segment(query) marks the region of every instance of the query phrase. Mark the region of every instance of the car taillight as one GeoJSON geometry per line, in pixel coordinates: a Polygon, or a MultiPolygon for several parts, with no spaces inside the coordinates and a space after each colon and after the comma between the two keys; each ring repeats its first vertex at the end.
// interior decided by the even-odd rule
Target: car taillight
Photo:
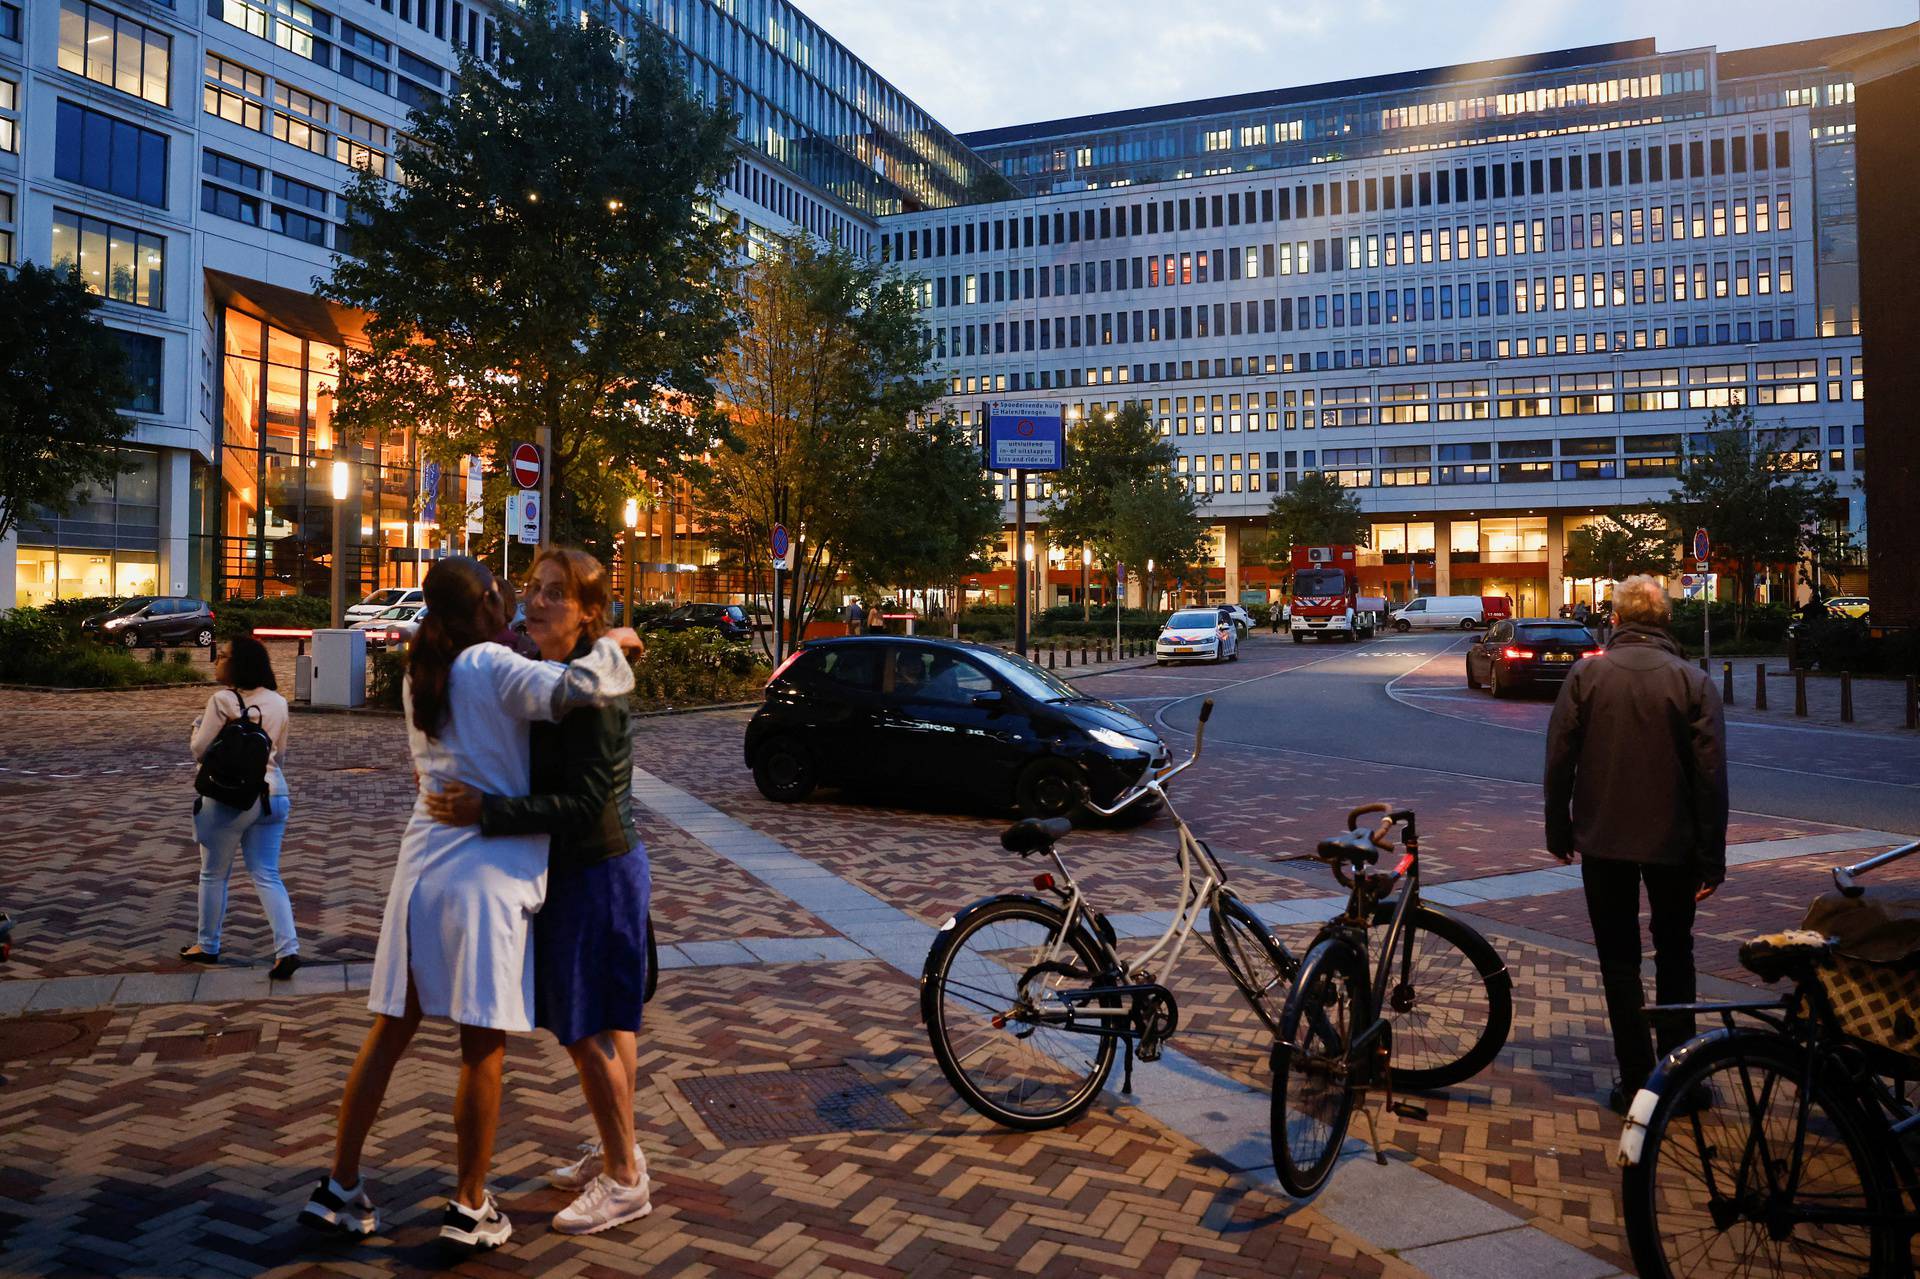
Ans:
{"type": "Polygon", "coordinates": [[[1581,657],[1591,657],[1600,655],[1604,650],[1596,647],[1585,650],[1581,653],[1581,657]]]}
{"type": "Polygon", "coordinates": [[[1510,660],[1519,660],[1530,659],[1536,655],[1533,650],[1514,647],[1508,647],[1503,650],[1503,656],[1510,660]]]}
{"type": "Polygon", "coordinates": [[[768,687],[779,680],[786,670],[794,664],[800,654],[800,650],[796,650],[788,655],[775,670],[767,682],[768,687]]]}

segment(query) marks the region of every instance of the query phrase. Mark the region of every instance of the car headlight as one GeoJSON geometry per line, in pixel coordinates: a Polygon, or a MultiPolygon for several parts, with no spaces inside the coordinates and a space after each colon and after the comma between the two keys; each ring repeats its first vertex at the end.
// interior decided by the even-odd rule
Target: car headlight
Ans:
{"type": "Polygon", "coordinates": [[[127,624],[128,619],[121,618],[117,619],[108,619],[102,623],[103,629],[117,629],[122,627],[127,624]]]}
{"type": "Polygon", "coordinates": [[[1141,743],[1113,729],[1102,727],[1096,727],[1088,730],[1088,735],[1096,742],[1113,750],[1141,751],[1145,749],[1141,743]]]}

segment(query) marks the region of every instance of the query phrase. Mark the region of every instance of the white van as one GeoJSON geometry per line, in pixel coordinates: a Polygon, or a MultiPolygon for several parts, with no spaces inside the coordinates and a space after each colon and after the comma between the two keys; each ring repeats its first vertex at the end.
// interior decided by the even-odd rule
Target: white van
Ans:
{"type": "Polygon", "coordinates": [[[1394,629],[1404,633],[1416,628],[1470,630],[1485,624],[1481,597],[1471,596],[1419,596],[1392,614],[1394,629]]]}

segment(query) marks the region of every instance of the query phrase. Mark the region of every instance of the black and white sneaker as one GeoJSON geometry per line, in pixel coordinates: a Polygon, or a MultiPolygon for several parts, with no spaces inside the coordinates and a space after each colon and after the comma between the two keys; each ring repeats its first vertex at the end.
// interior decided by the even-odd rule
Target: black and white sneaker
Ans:
{"type": "Polygon", "coordinates": [[[379,1229],[379,1214],[366,1192],[364,1180],[350,1191],[339,1186],[329,1177],[323,1177],[298,1217],[301,1224],[311,1228],[362,1237],[376,1234],[379,1229]]]}
{"type": "Polygon", "coordinates": [[[510,1221],[499,1208],[492,1193],[488,1190],[481,1208],[477,1210],[467,1208],[451,1198],[446,1207],[439,1236],[443,1243],[469,1250],[496,1248],[508,1241],[512,1232],[510,1221]]]}

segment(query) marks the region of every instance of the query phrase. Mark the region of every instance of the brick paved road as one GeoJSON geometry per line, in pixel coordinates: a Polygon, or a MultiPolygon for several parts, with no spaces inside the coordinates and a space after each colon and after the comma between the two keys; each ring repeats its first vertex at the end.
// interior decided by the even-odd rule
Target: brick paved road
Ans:
{"type": "MultiPolygon", "coordinates": [[[[1343,1204],[1336,1191],[1304,1208],[1275,1197],[1172,1128],[1111,1096],[1071,1130],[1034,1136],[1000,1132],[956,1105],[928,1056],[909,975],[866,958],[769,965],[721,959],[667,973],[644,1035],[642,1127],[659,1186],[654,1217],[591,1241],[551,1235],[544,1220],[562,1199],[536,1180],[548,1159],[587,1128],[562,1055],[540,1035],[515,1038],[496,1180],[520,1231],[512,1250],[462,1270],[558,1274],[1413,1274],[1373,1227],[1394,1217],[1392,1203],[1343,1204]],[[725,1133],[699,1105],[703,1080],[828,1070],[845,1067],[899,1111],[852,1131],[762,1140],[725,1133]]],[[[0,982],[0,1246],[7,1273],[409,1274],[435,1265],[428,1241],[451,1159],[452,1035],[432,1028],[398,1078],[370,1163],[396,1228],[388,1240],[345,1251],[316,1246],[285,1225],[325,1153],[332,1104],[366,1019],[359,995],[316,992],[267,1000],[117,1005],[68,1017],[75,1044],[32,1059],[14,991],[42,978],[178,971],[172,952],[189,938],[194,873],[184,736],[204,693],[157,692],[82,698],[0,693],[0,830],[13,854],[0,906],[23,919],[16,956],[0,982]]],[[[1436,1100],[1428,1123],[1383,1122],[1381,1136],[1409,1166],[1573,1247],[1568,1277],[1624,1268],[1608,1149],[1618,1129],[1598,1103],[1612,1069],[1578,893],[1563,889],[1462,907],[1496,939],[1516,977],[1516,1028],[1507,1050],[1486,1074],[1436,1100]]],[[[1298,902],[1333,891],[1318,866],[1272,862],[1338,825],[1348,806],[1385,796],[1420,808],[1432,883],[1479,881],[1543,866],[1532,786],[1215,743],[1177,793],[1251,901],[1298,902]]],[[[1020,886],[1029,871],[997,847],[999,815],[911,810],[888,798],[775,807],[760,799],[738,758],[743,713],[642,721],[635,746],[640,766],[920,921],[935,923],[970,896],[1020,886]]],[[[287,769],[296,801],[283,865],[309,956],[368,959],[410,786],[400,725],[387,717],[297,716],[287,769]]],[[[834,927],[658,815],[641,814],[655,867],[657,920],[668,943],[837,937],[834,927]]],[[[1739,869],[1702,917],[1703,968],[1734,981],[1729,949],[1744,933],[1795,921],[1839,852],[1762,860],[1739,869]]],[[[1262,1037],[1209,960],[1190,958],[1178,973],[1186,1055],[1224,1077],[1265,1090],[1262,1037]]],[[[1171,906],[1166,820],[1137,829],[1085,831],[1066,851],[1116,913],[1171,906]]],[[[1231,679],[1307,679],[1326,649],[1261,647],[1223,671],[1141,669],[1096,676],[1086,686],[1146,709],[1231,679]]],[[[234,964],[265,962],[266,930],[246,884],[235,882],[226,950],[234,964]]],[[[1764,859],[1766,841],[1806,836],[1848,843],[1844,827],[1747,818],[1734,837],[1764,859]]]]}

